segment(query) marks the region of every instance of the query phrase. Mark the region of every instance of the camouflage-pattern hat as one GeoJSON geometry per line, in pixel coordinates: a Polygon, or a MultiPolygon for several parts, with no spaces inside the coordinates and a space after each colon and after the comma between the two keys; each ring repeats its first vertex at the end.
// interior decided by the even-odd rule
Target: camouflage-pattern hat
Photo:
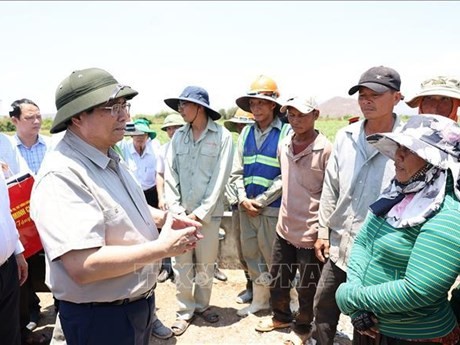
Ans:
{"type": "Polygon", "coordinates": [[[423,159],[427,162],[442,169],[446,169],[452,166],[452,161],[457,166],[460,156],[460,128],[458,124],[450,119],[439,115],[425,114],[423,115],[415,115],[411,117],[399,133],[383,133],[373,134],[367,137],[367,141],[374,146],[383,154],[393,160],[395,160],[395,153],[399,145],[407,148],[423,159]]]}
{"type": "Polygon", "coordinates": [[[420,91],[412,98],[406,102],[409,107],[415,108],[419,106],[422,98],[425,96],[442,96],[460,99],[460,80],[454,78],[443,76],[439,76],[432,78],[428,79],[422,82],[420,91]]]}
{"type": "Polygon", "coordinates": [[[181,126],[185,125],[186,123],[181,115],[177,113],[172,113],[174,114],[170,114],[165,117],[163,124],[161,127],[161,128],[164,132],[168,127],[181,126]]]}
{"type": "Polygon", "coordinates": [[[70,75],[61,82],[56,91],[55,100],[57,113],[52,125],[50,132],[57,133],[66,129],[69,121],[72,117],[80,113],[118,98],[123,97],[129,100],[136,96],[139,93],[128,86],[119,84],[117,80],[109,73],[103,69],[95,68],[86,69],[73,71],[70,75]]]}

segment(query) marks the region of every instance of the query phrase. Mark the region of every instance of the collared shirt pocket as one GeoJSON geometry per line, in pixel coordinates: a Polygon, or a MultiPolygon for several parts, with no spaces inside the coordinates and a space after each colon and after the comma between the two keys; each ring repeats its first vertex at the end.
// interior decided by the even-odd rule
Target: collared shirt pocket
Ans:
{"type": "Polygon", "coordinates": [[[325,171],[317,169],[311,168],[305,172],[302,176],[302,180],[301,182],[303,187],[305,187],[309,192],[311,196],[318,196],[318,200],[321,193],[324,179],[324,172],[325,171]]]}
{"type": "Polygon", "coordinates": [[[145,240],[139,233],[135,228],[133,223],[130,220],[125,211],[121,206],[117,205],[118,206],[104,210],[103,211],[105,230],[105,241],[107,245],[127,245],[145,242],[145,240]]]}

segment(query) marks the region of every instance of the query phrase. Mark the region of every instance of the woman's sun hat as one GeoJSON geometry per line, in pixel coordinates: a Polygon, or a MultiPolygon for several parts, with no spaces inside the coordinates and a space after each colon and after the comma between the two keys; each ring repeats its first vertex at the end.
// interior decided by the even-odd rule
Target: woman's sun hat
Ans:
{"type": "Polygon", "coordinates": [[[448,118],[439,115],[426,114],[411,116],[400,132],[378,133],[367,136],[367,141],[379,150],[383,154],[393,160],[395,160],[395,153],[399,146],[403,146],[416,154],[427,162],[442,169],[446,169],[450,167],[452,162],[458,163],[460,156],[460,126],[455,122],[448,118]]]}

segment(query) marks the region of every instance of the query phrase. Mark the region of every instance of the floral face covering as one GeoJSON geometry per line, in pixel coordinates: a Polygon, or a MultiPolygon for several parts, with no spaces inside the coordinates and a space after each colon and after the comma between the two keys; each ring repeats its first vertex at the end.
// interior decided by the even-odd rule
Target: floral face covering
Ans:
{"type": "Polygon", "coordinates": [[[401,228],[419,225],[423,223],[438,211],[445,197],[445,192],[447,176],[446,171],[432,165],[428,165],[407,182],[403,184],[393,179],[390,185],[383,192],[379,199],[369,206],[371,210],[376,216],[384,217],[389,224],[396,228],[401,228]]]}

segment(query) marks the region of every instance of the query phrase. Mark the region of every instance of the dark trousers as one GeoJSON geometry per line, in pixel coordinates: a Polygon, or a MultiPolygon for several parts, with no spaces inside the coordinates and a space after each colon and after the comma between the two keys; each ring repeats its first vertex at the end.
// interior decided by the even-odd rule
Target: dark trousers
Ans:
{"type": "Polygon", "coordinates": [[[45,260],[44,251],[40,251],[27,259],[28,267],[28,278],[24,284],[20,287],[20,321],[21,329],[24,329],[29,322],[30,321],[38,322],[40,311],[40,300],[36,292],[49,292],[49,290],[44,283],[45,279],[45,260]]]}
{"type": "Polygon", "coordinates": [[[6,345],[20,345],[21,341],[20,337],[19,298],[20,292],[18,274],[18,270],[15,256],[13,254],[0,268],[0,343],[6,345]]]}
{"type": "MultiPolygon", "coordinates": [[[[315,296],[314,301],[316,335],[317,345],[332,345],[334,340],[341,312],[336,303],[335,294],[340,284],[346,281],[346,272],[336,266],[334,262],[328,260],[324,265],[315,296]]],[[[375,344],[374,339],[361,334],[354,330],[353,335],[353,345],[371,345],[375,344]]]]}
{"type": "Polygon", "coordinates": [[[150,337],[152,325],[153,307],[153,297],[146,299],[142,299],[128,304],[120,305],[93,305],[89,303],[83,304],[77,304],[64,301],[60,301],[59,315],[64,335],[68,345],[97,345],[106,344],[129,345],[148,345],[150,337]]]}
{"type": "Polygon", "coordinates": [[[295,320],[295,331],[301,334],[308,333],[311,328],[311,323],[313,320],[313,302],[319,278],[320,279],[322,264],[316,257],[313,249],[296,248],[284,239],[277,235],[273,245],[270,273],[273,279],[270,290],[271,303],[275,319],[284,322],[290,322],[294,319],[290,309],[290,290],[297,271],[299,271],[300,279],[296,288],[299,300],[299,313],[295,320]]]}
{"type": "Polygon", "coordinates": [[[147,190],[144,190],[144,194],[146,198],[147,203],[151,206],[157,208],[158,208],[158,195],[156,186],[153,186],[153,187],[147,190]]]}
{"type": "Polygon", "coordinates": [[[169,257],[165,257],[167,258],[163,258],[160,271],[165,270],[170,274],[172,274],[172,267],[171,258],[169,257]]]}
{"type": "MultiPolygon", "coordinates": [[[[156,186],[144,191],[144,194],[146,198],[148,204],[153,207],[158,208],[158,194],[156,186]]],[[[167,257],[162,260],[162,264],[160,270],[167,270],[167,272],[171,273],[172,271],[171,258],[167,257]]]]}
{"type": "Polygon", "coordinates": [[[232,226],[233,234],[235,237],[236,246],[238,255],[239,261],[244,271],[246,279],[246,290],[252,291],[253,286],[248,272],[248,268],[242,252],[241,238],[240,215],[238,205],[234,204],[232,207],[232,226]]]}
{"type": "Polygon", "coordinates": [[[319,281],[314,301],[315,320],[317,341],[318,345],[332,345],[335,335],[340,315],[340,310],[337,305],[335,297],[336,290],[340,284],[346,281],[346,273],[335,265],[330,259],[325,264],[322,271],[321,277],[319,281]]]}

